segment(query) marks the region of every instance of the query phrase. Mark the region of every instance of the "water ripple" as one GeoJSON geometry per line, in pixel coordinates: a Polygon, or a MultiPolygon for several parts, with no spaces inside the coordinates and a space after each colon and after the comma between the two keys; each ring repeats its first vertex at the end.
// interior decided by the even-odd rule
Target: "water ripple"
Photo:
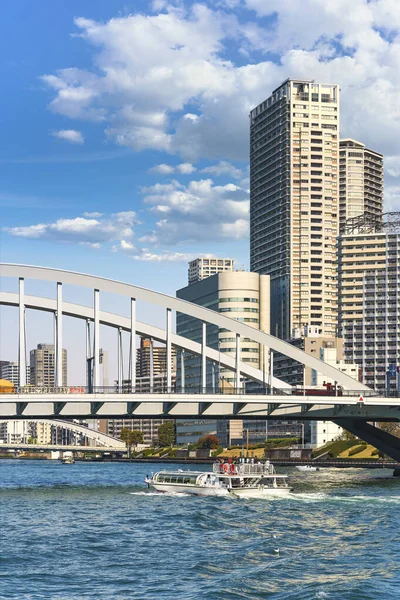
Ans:
{"type": "Polygon", "coordinates": [[[0,599],[47,600],[170,600],[377,600],[397,600],[400,587],[400,516],[396,506],[400,503],[400,480],[391,478],[389,472],[347,471],[322,471],[305,476],[289,471],[295,492],[290,498],[244,501],[239,499],[194,497],[183,494],[157,494],[146,488],[143,482],[149,466],[139,464],[107,463],[61,465],[52,461],[0,461],[0,514],[2,529],[0,540],[0,599]]]}

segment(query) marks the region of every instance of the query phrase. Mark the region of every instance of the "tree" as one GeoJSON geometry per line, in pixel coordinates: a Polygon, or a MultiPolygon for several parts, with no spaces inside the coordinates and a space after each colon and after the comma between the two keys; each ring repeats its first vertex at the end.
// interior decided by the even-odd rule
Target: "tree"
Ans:
{"type": "Polygon", "coordinates": [[[175,442],[175,426],[173,422],[169,421],[160,425],[158,429],[158,440],[159,446],[163,447],[172,446],[175,442]]]}
{"type": "Polygon", "coordinates": [[[122,441],[124,441],[127,447],[128,452],[128,456],[130,457],[131,451],[131,447],[143,442],[143,433],[139,430],[134,430],[132,431],[127,428],[122,428],[120,436],[122,441]]]}
{"type": "Polygon", "coordinates": [[[199,438],[198,443],[198,447],[202,449],[216,449],[220,445],[220,441],[216,435],[211,434],[206,436],[199,438]]]}
{"type": "Polygon", "coordinates": [[[400,424],[397,422],[382,422],[378,424],[378,427],[382,430],[396,437],[400,437],[400,424]]]}

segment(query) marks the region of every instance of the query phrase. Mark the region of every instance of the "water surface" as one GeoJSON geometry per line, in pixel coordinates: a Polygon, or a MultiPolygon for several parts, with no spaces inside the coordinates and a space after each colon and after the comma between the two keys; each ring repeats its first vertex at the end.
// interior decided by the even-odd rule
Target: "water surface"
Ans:
{"type": "Polygon", "coordinates": [[[120,600],[124,599],[229,600],[259,599],[290,600],[328,599],[335,600],[397,600],[400,596],[400,478],[393,479],[391,471],[337,470],[303,473],[290,469],[279,469],[290,474],[295,493],[287,499],[251,500],[156,494],[148,490],[143,481],[146,473],[164,466],[120,463],[81,463],[62,465],[56,461],[34,461],[0,460],[0,598],[35,600],[120,600]]]}

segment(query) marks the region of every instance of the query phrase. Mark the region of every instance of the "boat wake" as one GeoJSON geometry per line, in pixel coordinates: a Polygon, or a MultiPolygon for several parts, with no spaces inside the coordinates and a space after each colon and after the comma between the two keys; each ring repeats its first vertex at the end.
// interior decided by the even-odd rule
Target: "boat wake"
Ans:
{"type": "Polygon", "coordinates": [[[295,493],[291,494],[290,499],[313,503],[324,501],[324,502],[329,501],[347,503],[362,503],[369,502],[367,503],[400,504],[400,496],[391,496],[385,497],[356,495],[358,496],[344,496],[330,495],[326,493],[317,492],[315,493],[295,493]]]}

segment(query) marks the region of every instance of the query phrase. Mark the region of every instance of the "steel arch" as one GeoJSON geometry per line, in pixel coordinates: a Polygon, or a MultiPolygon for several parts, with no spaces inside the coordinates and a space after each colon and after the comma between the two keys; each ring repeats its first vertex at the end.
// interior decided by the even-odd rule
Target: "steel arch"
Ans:
{"type": "Polygon", "coordinates": [[[45,267],[1,263],[0,268],[0,275],[4,277],[22,278],[39,280],[85,287],[92,289],[136,299],[185,314],[204,322],[209,323],[236,333],[244,337],[249,337],[256,342],[297,361],[332,379],[345,388],[357,391],[369,390],[368,387],[335,368],[282,340],[211,310],[183,300],[133,285],[86,274],[45,267]]]}

